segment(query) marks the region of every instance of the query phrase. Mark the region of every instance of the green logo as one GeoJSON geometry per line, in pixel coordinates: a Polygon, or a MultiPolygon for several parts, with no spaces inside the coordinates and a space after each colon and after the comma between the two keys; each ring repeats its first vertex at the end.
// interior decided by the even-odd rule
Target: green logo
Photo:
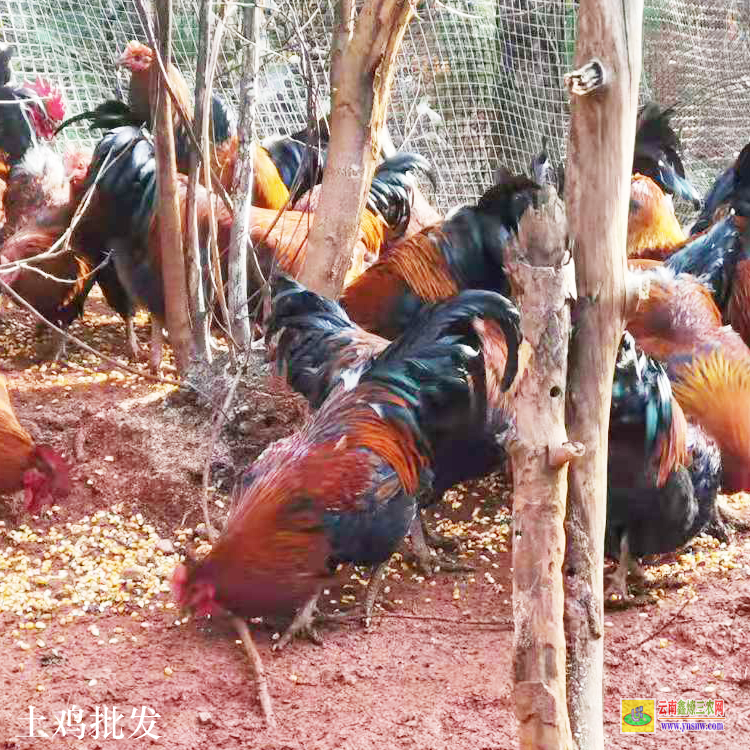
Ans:
{"type": "Polygon", "coordinates": [[[652,717],[645,713],[643,706],[633,707],[630,713],[623,717],[624,722],[629,725],[638,727],[647,725],[652,721],[652,717]]]}

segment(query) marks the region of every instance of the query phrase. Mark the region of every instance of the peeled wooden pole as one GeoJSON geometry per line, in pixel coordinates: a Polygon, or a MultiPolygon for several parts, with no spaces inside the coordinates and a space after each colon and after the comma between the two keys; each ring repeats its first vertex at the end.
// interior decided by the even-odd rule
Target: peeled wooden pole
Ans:
{"type": "Polygon", "coordinates": [[[575,335],[572,339],[566,408],[568,435],[585,446],[586,456],[570,465],[566,522],[565,613],[568,660],[568,705],[573,737],[580,750],[600,750],[603,746],[603,562],[609,413],[615,358],[625,319],[626,234],[641,56],[643,0],[580,0],[575,70],[565,78],[572,95],[572,115],[565,186],[569,230],[573,241],[578,300],[574,309],[575,335]]]}
{"type": "MultiPolygon", "coordinates": [[[[232,188],[232,194],[236,209],[231,232],[228,259],[228,291],[227,298],[232,330],[238,345],[245,350],[250,346],[252,338],[248,307],[248,245],[250,241],[250,225],[252,202],[255,114],[257,95],[257,80],[260,61],[259,44],[262,13],[259,7],[248,4],[243,8],[242,27],[245,38],[252,41],[243,50],[242,77],[240,87],[240,100],[246,104],[241,108],[238,126],[238,158],[232,188]]],[[[256,284],[261,285],[264,280],[255,278],[256,284]]]]}
{"type": "MultiPolygon", "coordinates": [[[[337,49],[332,60],[332,108],[330,120],[331,136],[319,203],[309,237],[305,260],[299,280],[314,292],[333,298],[339,297],[349,267],[367,195],[379,152],[380,132],[385,119],[394,71],[395,58],[414,9],[412,0],[368,0],[357,15],[354,31],[340,54],[337,49]]],[[[339,12],[339,19],[346,19],[349,5],[343,0],[344,4],[339,12]]]]}
{"type": "MultiPolygon", "coordinates": [[[[190,366],[192,343],[187,295],[187,278],[182,243],[182,225],[178,200],[175,149],[172,121],[172,102],[163,85],[161,77],[154,76],[159,91],[154,119],[154,133],[158,203],[158,238],[162,253],[162,267],[165,301],[166,323],[179,372],[184,374],[190,366]]],[[[158,37],[161,57],[167,69],[171,61],[171,40],[172,0],[162,0],[155,4],[158,23],[158,37]]]]}
{"type": "Polygon", "coordinates": [[[564,525],[568,462],[580,455],[580,447],[569,443],[565,431],[565,399],[568,341],[570,333],[570,305],[575,294],[572,265],[568,256],[564,206],[551,189],[539,209],[529,209],[520,222],[518,240],[511,246],[507,266],[520,311],[525,345],[532,349],[529,362],[519,382],[513,401],[518,432],[510,447],[514,486],[513,515],[513,608],[515,624],[513,654],[516,714],[519,724],[519,747],[528,749],[573,750],[567,710],[565,671],[566,646],[563,623],[564,597],[562,573],[565,546],[564,525]]]}

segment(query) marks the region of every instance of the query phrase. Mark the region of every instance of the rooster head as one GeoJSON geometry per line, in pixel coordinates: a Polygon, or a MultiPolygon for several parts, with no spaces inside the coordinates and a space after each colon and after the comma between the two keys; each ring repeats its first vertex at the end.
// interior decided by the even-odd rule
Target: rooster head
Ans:
{"type": "Polygon", "coordinates": [[[174,598],[182,610],[190,611],[197,617],[216,613],[218,607],[215,601],[215,588],[213,584],[197,578],[194,569],[195,565],[189,558],[186,563],[177,566],[172,576],[171,582],[172,592],[174,598]]]}
{"type": "Polygon", "coordinates": [[[116,67],[124,67],[132,73],[143,72],[149,69],[152,63],[153,57],[153,51],[147,46],[137,41],[133,40],[128,43],[124,51],[116,62],[116,67]]]}
{"type": "Polygon", "coordinates": [[[33,466],[24,473],[23,479],[25,506],[29,513],[36,513],[46,502],[67,497],[70,489],[69,467],[62,457],[50,447],[45,445],[37,445],[35,450],[33,466]]]}
{"type": "Polygon", "coordinates": [[[50,139],[54,136],[58,126],[64,119],[66,110],[61,91],[45,79],[38,77],[33,83],[24,84],[25,88],[31,91],[42,100],[37,106],[30,107],[29,111],[37,136],[43,139],[50,139]]]}

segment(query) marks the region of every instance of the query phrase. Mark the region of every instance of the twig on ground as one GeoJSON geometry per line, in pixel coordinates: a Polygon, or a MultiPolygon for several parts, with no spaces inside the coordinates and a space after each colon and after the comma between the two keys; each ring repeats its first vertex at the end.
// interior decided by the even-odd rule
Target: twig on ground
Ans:
{"type": "Polygon", "coordinates": [[[670,617],[666,620],[646,637],[633,646],[632,648],[638,648],[662,632],[676,621],[684,611],[688,605],[695,601],[695,597],[686,600],[680,608],[670,617]]]}
{"type": "Polygon", "coordinates": [[[276,724],[262,660],[253,641],[246,623],[242,618],[234,616],[229,619],[238,632],[248,656],[256,685],[258,696],[265,721],[269,728],[275,728],[276,724]]]}

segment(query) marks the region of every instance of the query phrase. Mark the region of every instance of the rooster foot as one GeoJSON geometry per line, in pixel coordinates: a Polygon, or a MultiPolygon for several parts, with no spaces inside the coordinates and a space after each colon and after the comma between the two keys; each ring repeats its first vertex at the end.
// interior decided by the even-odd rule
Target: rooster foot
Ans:
{"type": "Polygon", "coordinates": [[[727,507],[723,505],[717,505],[715,515],[718,522],[726,532],[726,526],[736,531],[743,532],[750,530],[750,521],[739,516],[727,507]]]}
{"type": "Polygon", "coordinates": [[[442,549],[448,551],[456,551],[460,549],[460,543],[454,538],[440,534],[435,531],[431,530],[422,517],[421,524],[425,541],[430,547],[442,549]]]}
{"type": "Polygon", "coordinates": [[[458,545],[452,539],[441,537],[433,532],[426,527],[419,513],[412,523],[409,533],[412,544],[413,555],[411,559],[425,576],[431,577],[438,568],[447,572],[472,572],[475,568],[439,557],[433,555],[428,544],[427,538],[437,539],[445,543],[458,545]]]}
{"type": "Polygon", "coordinates": [[[272,646],[272,651],[281,651],[296,636],[300,634],[304,635],[317,645],[322,645],[322,639],[313,626],[314,618],[317,608],[317,602],[321,593],[317,593],[299,610],[294,619],[278,642],[272,646]]]}

